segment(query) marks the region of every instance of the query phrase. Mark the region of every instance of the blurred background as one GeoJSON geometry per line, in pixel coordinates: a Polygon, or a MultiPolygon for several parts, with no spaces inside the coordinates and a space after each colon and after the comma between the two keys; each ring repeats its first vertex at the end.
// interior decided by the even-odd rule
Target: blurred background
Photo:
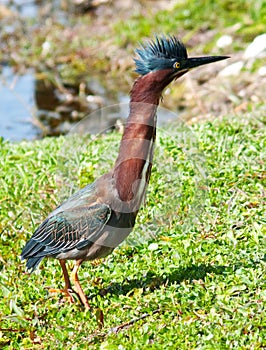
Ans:
{"type": "MultiPolygon", "coordinates": [[[[134,72],[134,50],[141,42],[153,37],[157,34],[170,34],[179,37],[186,45],[190,56],[207,55],[230,55],[231,59],[192,72],[166,90],[164,96],[163,107],[175,112],[169,115],[169,122],[176,115],[190,123],[235,113],[244,119],[246,113],[265,114],[266,80],[266,2],[261,0],[219,0],[215,1],[195,0],[190,1],[162,0],[58,0],[51,1],[33,0],[0,0],[0,137],[13,141],[29,140],[68,133],[74,124],[89,114],[100,108],[128,101],[131,85],[136,76],[134,72]]],[[[117,110],[103,122],[96,117],[92,120],[91,131],[96,130],[99,123],[105,123],[101,127],[110,128],[126,115],[125,111],[117,110]]]]}

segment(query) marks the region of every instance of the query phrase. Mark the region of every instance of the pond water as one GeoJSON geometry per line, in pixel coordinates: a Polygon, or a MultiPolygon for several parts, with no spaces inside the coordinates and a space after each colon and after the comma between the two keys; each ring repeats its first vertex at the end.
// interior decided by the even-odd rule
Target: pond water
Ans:
{"type": "MultiPolygon", "coordinates": [[[[121,88],[118,83],[111,84],[112,91],[108,91],[108,86],[103,86],[101,82],[102,77],[98,76],[94,77],[89,73],[90,81],[86,82],[85,98],[81,99],[79,97],[80,93],[79,86],[64,86],[63,91],[48,83],[44,80],[38,80],[35,75],[35,71],[31,70],[22,75],[18,75],[8,66],[0,62],[0,137],[11,141],[32,140],[45,135],[56,135],[69,132],[76,122],[91,114],[91,118],[87,118],[85,123],[88,128],[89,132],[93,133],[103,129],[108,130],[115,126],[117,119],[125,119],[128,113],[128,104],[129,98],[127,93],[120,93],[113,90],[121,88]],[[94,113],[97,109],[101,109],[95,114],[94,113]],[[117,104],[115,108],[111,105],[117,104]]],[[[0,4],[24,17],[32,18],[39,15],[39,9],[38,2],[25,0],[0,0],[0,4]]],[[[165,110],[158,116],[159,126],[170,120],[176,119],[177,116],[165,110]]],[[[52,1],[52,9],[62,20],[66,19],[63,15],[63,11],[60,11],[60,1],[52,1]]]]}
{"type": "Polygon", "coordinates": [[[11,141],[18,141],[24,139],[35,139],[38,135],[39,129],[34,126],[32,120],[32,114],[35,108],[34,97],[34,75],[30,72],[22,76],[16,76],[10,68],[4,67],[0,76],[0,136],[11,141]]]}
{"type": "MultiPolygon", "coordinates": [[[[2,66],[0,73],[0,136],[11,141],[19,141],[25,139],[35,139],[39,133],[39,129],[34,126],[32,120],[32,114],[35,107],[34,98],[34,77],[33,72],[30,71],[21,76],[14,74],[13,70],[6,66],[2,66]]],[[[23,17],[33,17],[37,15],[38,8],[34,1],[17,0],[13,1],[7,0],[1,0],[0,3],[8,9],[19,13],[23,17]]]]}
{"type": "MultiPolygon", "coordinates": [[[[67,93],[60,94],[56,87],[50,85],[45,81],[36,79],[34,71],[29,71],[25,74],[21,76],[14,73],[12,69],[6,66],[2,70],[0,77],[0,137],[10,141],[33,140],[48,135],[54,136],[70,132],[77,125],[85,129],[84,131],[95,134],[116,128],[119,119],[123,124],[129,112],[129,98],[128,94],[120,93],[111,93],[102,86],[99,80],[90,81],[90,88],[94,87],[93,95],[89,95],[85,100],[80,100],[74,86],[68,87],[67,93]],[[79,114],[79,118],[73,119],[73,114],[79,114]],[[69,104],[69,98],[70,94],[73,101],[69,104]],[[100,103],[97,102],[100,98],[100,103]]],[[[158,113],[158,126],[160,127],[170,122],[178,119],[177,115],[171,111],[164,108],[159,108],[158,113]]]]}
{"type": "Polygon", "coordinates": [[[14,11],[19,12],[21,16],[28,17],[32,17],[36,16],[37,12],[37,7],[35,3],[35,1],[15,0],[16,1],[5,0],[1,0],[0,4],[4,5],[4,6],[12,11],[14,11]]]}

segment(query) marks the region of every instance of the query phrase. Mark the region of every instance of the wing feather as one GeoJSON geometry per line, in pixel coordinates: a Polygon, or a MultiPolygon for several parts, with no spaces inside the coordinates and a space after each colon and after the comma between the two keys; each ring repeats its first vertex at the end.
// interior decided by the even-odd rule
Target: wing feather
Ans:
{"type": "Polygon", "coordinates": [[[48,256],[56,255],[62,252],[66,252],[75,248],[77,249],[81,249],[95,242],[100,235],[103,228],[110,218],[111,214],[111,210],[109,206],[105,204],[99,204],[97,203],[89,206],[73,206],[61,211],[58,210],[60,207],[41,224],[27,243],[22,252],[22,259],[28,259],[28,267],[34,269],[38,264],[31,267],[30,258],[35,264],[36,258],[41,260],[43,257],[48,256]]]}

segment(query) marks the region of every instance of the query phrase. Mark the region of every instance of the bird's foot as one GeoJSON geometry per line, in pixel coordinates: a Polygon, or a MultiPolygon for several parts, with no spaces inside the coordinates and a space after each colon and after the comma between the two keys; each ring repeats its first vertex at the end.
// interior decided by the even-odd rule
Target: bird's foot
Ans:
{"type": "Polygon", "coordinates": [[[50,288],[47,290],[51,293],[62,293],[64,294],[66,299],[69,303],[74,304],[75,302],[73,295],[73,294],[77,294],[76,292],[71,289],[58,289],[50,288]]]}

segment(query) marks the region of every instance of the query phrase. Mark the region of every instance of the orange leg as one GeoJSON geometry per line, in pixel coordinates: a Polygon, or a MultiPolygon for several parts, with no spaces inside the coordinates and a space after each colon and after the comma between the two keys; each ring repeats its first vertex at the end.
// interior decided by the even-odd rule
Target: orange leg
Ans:
{"type": "Polygon", "coordinates": [[[62,269],[65,282],[65,289],[67,290],[72,289],[68,273],[66,266],[65,260],[63,260],[59,259],[60,264],[62,269]]]}
{"type": "Polygon", "coordinates": [[[75,287],[76,290],[80,298],[80,299],[87,310],[90,309],[90,306],[82,288],[79,281],[78,276],[78,270],[83,260],[77,260],[75,264],[73,271],[72,269],[71,277],[73,280],[75,287]]]}
{"type": "Polygon", "coordinates": [[[73,292],[70,281],[68,273],[66,266],[65,260],[63,260],[59,259],[60,264],[63,272],[63,275],[65,283],[65,288],[63,289],[49,289],[50,292],[55,293],[64,293],[71,304],[75,302],[73,297],[71,294],[71,292],[73,292]]]}

